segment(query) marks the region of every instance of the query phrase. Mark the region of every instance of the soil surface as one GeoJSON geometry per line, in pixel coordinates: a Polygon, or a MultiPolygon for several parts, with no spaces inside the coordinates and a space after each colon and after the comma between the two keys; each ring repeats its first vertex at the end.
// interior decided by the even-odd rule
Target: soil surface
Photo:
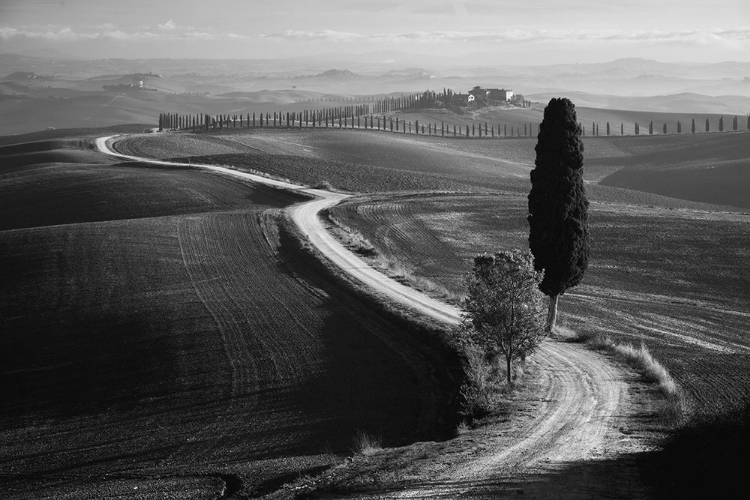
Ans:
{"type": "Polygon", "coordinates": [[[387,447],[447,437],[455,426],[450,402],[457,389],[447,361],[428,349],[415,349],[410,330],[318,272],[277,228],[277,216],[283,208],[308,198],[298,194],[209,170],[130,162],[114,163],[84,140],[15,145],[0,151],[13,159],[0,167],[0,228],[0,344],[1,408],[0,419],[0,498],[239,498],[271,491],[301,475],[318,473],[351,454],[355,436],[362,431],[379,436],[387,447]],[[39,151],[48,155],[41,163],[39,151]]]}

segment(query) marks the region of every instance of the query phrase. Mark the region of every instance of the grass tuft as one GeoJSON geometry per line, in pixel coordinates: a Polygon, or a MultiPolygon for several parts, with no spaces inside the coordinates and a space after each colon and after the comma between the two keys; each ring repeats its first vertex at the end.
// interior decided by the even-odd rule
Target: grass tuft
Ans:
{"type": "Polygon", "coordinates": [[[354,435],[354,451],[359,454],[367,456],[374,454],[382,450],[381,440],[380,437],[369,434],[364,431],[360,430],[354,435]]]}
{"type": "MultiPolygon", "coordinates": [[[[588,331],[570,336],[570,341],[583,343],[596,350],[605,350],[615,355],[640,372],[648,383],[656,383],[665,400],[658,412],[665,423],[671,426],[678,425],[684,416],[685,400],[684,395],[665,367],[657,360],[652,355],[643,342],[637,347],[630,344],[620,344],[613,341],[608,335],[595,332],[588,331]]],[[[575,333],[571,329],[566,329],[570,332],[575,333]]]]}
{"type": "Polygon", "coordinates": [[[334,188],[330,182],[326,180],[323,180],[318,182],[311,186],[312,188],[317,189],[330,191],[334,191],[334,188]]]}

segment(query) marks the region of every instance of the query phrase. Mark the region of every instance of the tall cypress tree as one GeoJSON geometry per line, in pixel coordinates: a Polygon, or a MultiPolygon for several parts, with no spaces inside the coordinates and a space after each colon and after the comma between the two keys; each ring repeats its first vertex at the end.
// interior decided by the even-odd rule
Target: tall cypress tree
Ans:
{"type": "Polygon", "coordinates": [[[710,123],[708,118],[707,117],[705,124],[705,131],[708,132],[710,131],[710,123]]]}
{"type": "Polygon", "coordinates": [[[693,117],[692,122],[692,133],[694,134],[696,131],[695,119],[693,117]]]}
{"type": "Polygon", "coordinates": [[[577,121],[574,104],[568,98],[557,98],[551,100],[545,109],[536,147],[535,169],[531,171],[532,188],[528,197],[530,234],[529,241],[531,251],[534,256],[534,266],[537,271],[544,270],[544,277],[540,285],[541,291],[550,297],[548,320],[548,330],[552,331],[556,319],[558,296],[581,281],[588,264],[589,254],[588,204],[583,183],[583,143],[581,139],[582,130],[577,121]]]}
{"type": "Polygon", "coordinates": [[[724,127],[723,116],[721,116],[719,122],[719,131],[722,132],[724,131],[724,127]]]}

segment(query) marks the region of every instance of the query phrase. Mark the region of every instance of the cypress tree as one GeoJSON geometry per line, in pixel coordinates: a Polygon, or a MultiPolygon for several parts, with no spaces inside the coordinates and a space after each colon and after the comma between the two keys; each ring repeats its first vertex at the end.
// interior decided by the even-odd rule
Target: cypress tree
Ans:
{"type": "Polygon", "coordinates": [[[696,129],[695,120],[693,117],[692,122],[692,133],[694,134],[696,133],[696,129]]]}
{"type": "Polygon", "coordinates": [[[719,131],[722,132],[724,131],[724,127],[723,116],[721,116],[719,122],[719,131]]]}
{"type": "Polygon", "coordinates": [[[737,131],[738,129],[738,117],[735,115],[733,119],[733,131],[737,131]]]}
{"type": "Polygon", "coordinates": [[[667,133],[667,123],[664,123],[663,128],[663,134],[666,135],[667,133]]]}
{"type": "Polygon", "coordinates": [[[610,134],[610,124],[608,121],[606,124],[606,135],[609,136],[610,134]]]}
{"type": "Polygon", "coordinates": [[[649,135],[652,135],[653,133],[653,121],[651,121],[649,125],[649,135]]]}
{"type": "Polygon", "coordinates": [[[624,124],[625,123],[621,122],[621,136],[624,135],[624,124]]]}
{"type": "Polygon", "coordinates": [[[636,121],[635,126],[635,135],[639,135],[639,125],[636,121]]]}
{"type": "Polygon", "coordinates": [[[677,133],[680,134],[682,133],[682,128],[681,123],[679,120],[677,123],[677,133]]]}
{"type": "Polygon", "coordinates": [[[705,131],[708,132],[710,131],[710,125],[709,120],[707,117],[705,124],[705,131]]]}
{"type": "Polygon", "coordinates": [[[530,172],[532,187],[528,198],[530,234],[529,241],[531,251],[534,256],[534,266],[537,271],[544,271],[544,277],[539,286],[542,292],[550,297],[547,329],[551,332],[555,325],[558,296],[580,283],[587,267],[590,251],[589,246],[588,205],[583,182],[583,143],[581,139],[582,130],[577,122],[574,104],[568,98],[556,98],[551,100],[545,109],[536,147],[535,169],[530,172]]]}

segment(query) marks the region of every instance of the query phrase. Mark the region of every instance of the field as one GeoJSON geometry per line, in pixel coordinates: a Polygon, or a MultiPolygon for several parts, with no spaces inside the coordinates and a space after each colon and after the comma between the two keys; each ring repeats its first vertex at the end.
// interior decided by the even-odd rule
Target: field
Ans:
{"type": "MultiPolygon", "coordinates": [[[[298,476],[323,471],[351,452],[363,431],[390,447],[450,436],[455,424],[453,360],[415,338],[413,331],[327,274],[278,224],[278,212],[303,198],[193,169],[113,162],[94,151],[91,131],[50,132],[0,140],[0,262],[4,271],[0,293],[0,376],[4,405],[0,415],[0,492],[7,498],[115,497],[142,498],[179,493],[181,498],[263,494],[298,476]]],[[[690,412],[703,412],[735,404],[749,393],[747,320],[750,315],[750,237],[747,198],[747,132],[677,136],[586,138],[586,182],[591,205],[592,261],[583,284],[561,298],[562,324],[582,333],[601,332],[625,342],[645,343],[687,392],[690,412]]],[[[116,144],[119,151],[148,157],[208,162],[359,194],[331,211],[334,217],[367,238],[384,258],[401,262],[415,276],[435,281],[458,294],[472,257],[480,252],[527,247],[526,204],[535,139],[476,140],[418,137],[366,131],[307,129],[137,135],[116,144]]]]}
{"type": "MultiPolygon", "coordinates": [[[[603,331],[622,341],[645,342],[686,389],[696,410],[739,401],[750,389],[746,368],[750,349],[746,326],[750,308],[748,205],[745,189],[749,182],[747,133],[674,136],[587,138],[585,176],[592,207],[592,262],[583,285],[562,298],[563,321],[574,329],[603,331]]],[[[462,279],[474,254],[504,248],[527,248],[526,198],[535,141],[530,139],[474,140],[406,137],[369,132],[320,130],[316,131],[270,131],[214,135],[142,137],[127,146],[145,154],[166,157],[181,143],[184,157],[209,158],[310,184],[324,179],[337,188],[368,194],[333,210],[334,216],[366,237],[382,254],[403,263],[417,276],[429,278],[460,294],[462,279]],[[383,195],[384,185],[397,192],[383,195]],[[400,182],[406,172],[410,183],[400,182]]]]}
{"type": "Polygon", "coordinates": [[[418,440],[445,438],[452,430],[450,362],[431,350],[416,350],[404,325],[377,311],[315,268],[276,223],[277,210],[299,201],[301,197],[191,169],[156,168],[133,163],[117,164],[94,152],[86,135],[69,138],[55,131],[48,140],[0,147],[0,259],[3,275],[0,291],[0,371],[3,408],[0,414],[0,491],[3,498],[90,498],[95,497],[150,498],[179,493],[180,499],[263,493],[296,476],[325,469],[353,450],[356,435],[365,431],[390,447],[418,440]]]}
{"type": "MultiPolygon", "coordinates": [[[[740,401],[750,390],[750,379],[746,368],[750,360],[750,340],[747,336],[747,320],[750,315],[750,281],[748,215],[595,203],[591,205],[592,259],[583,284],[561,298],[562,323],[580,333],[598,332],[610,334],[613,339],[638,344],[643,340],[691,396],[696,409],[706,410],[740,401]]],[[[416,275],[426,277],[460,294],[463,278],[470,268],[472,256],[484,252],[527,247],[526,199],[508,195],[404,195],[385,198],[375,197],[349,202],[333,210],[333,216],[358,231],[387,257],[401,262],[416,275]]]]}

